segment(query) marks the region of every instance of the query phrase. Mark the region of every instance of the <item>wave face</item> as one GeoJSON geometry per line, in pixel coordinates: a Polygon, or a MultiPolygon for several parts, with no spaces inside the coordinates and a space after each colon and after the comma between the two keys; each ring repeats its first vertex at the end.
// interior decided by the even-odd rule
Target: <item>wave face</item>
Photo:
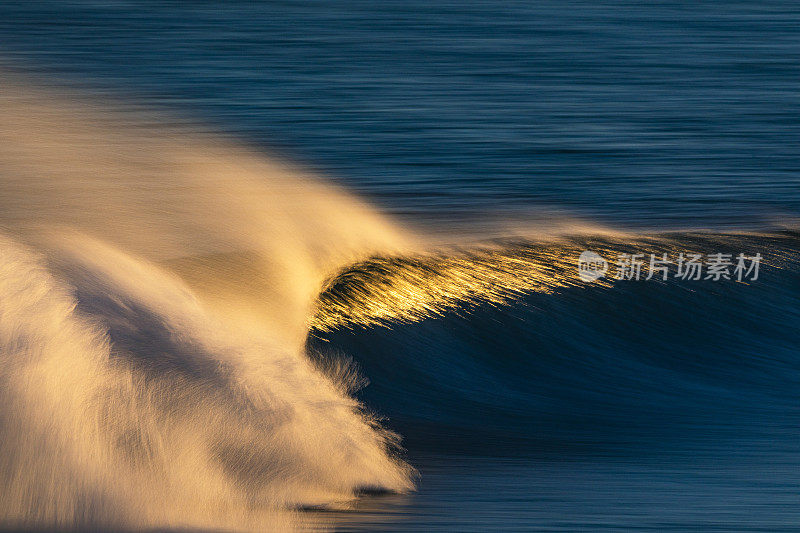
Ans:
{"type": "Polygon", "coordinates": [[[790,230],[771,234],[680,233],[657,235],[594,235],[539,241],[498,242],[480,249],[457,249],[444,253],[374,257],[334,275],[319,298],[309,343],[311,352],[349,354],[373,382],[359,396],[385,416],[405,436],[408,448],[486,453],[614,453],[671,448],[722,446],[737,440],[759,441],[772,447],[795,446],[785,429],[798,423],[800,285],[800,235],[790,230]],[[621,253],[669,254],[672,259],[680,253],[727,253],[764,256],[758,280],[752,282],[675,280],[581,282],[577,275],[577,258],[582,250],[593,250],[610,259],[621,253]]]}
{"type": "Polygon", "coordinates": [[[376,250],[399,249],[404,238],[377,214],[345,194],[317,183],[278,162],[264,159],[223,140],[148,125],[153,118],[131,110],[114,114],[86,103],[47,94],[8,78],[0,106],[0,329],[0,525],[58,529],[172,527],[279,529],[293,525],[286,508],[342,505],[363,490],[411,490],[413,470],[395,457],[396,436],[381,428],[348,393],[355,380],[345,368],[325,375],[313,366],[303,351],[308,311],[327,272],[376,250]]]}

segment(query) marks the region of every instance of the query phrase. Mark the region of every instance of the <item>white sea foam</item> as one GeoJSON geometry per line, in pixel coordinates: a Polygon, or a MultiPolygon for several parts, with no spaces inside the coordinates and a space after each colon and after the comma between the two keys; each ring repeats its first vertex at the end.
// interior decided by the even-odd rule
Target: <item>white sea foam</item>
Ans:
{"type": "Polygon", "coordinates": [[[160,127],[155,118],[105,110],[34,89],[6,75],[0,108],[0,370],[0,524],[39,527],[227,527],[264,530],[292,525],[281,509],[344,503],[365,487],[405,492],[412,488],[410,468],[391,456],[392,438],[365,415],[342,384],[314,369],[302,351],[310,307],[325,277],[344,264],[376,251],[403,249],[410,239],[359,201],[284,165],[222,140],[160,127]]]}

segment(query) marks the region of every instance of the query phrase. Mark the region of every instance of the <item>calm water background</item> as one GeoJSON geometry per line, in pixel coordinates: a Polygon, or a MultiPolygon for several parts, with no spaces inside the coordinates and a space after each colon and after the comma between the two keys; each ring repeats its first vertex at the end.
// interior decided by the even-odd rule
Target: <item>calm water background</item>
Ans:
{"type": "MultiPolygon", "coordinates": [[[[668,228],[754,228],[794,221],[800,214],[800,8],[795,2],[539,2],[405,2],[0,2],[0,60],[5,67],[167,110],[305,164],[372,200],[390,213],[440,224],[489,217],[546,217],[556,211],[625,229],[668,228]]],[[[405,420],[410,458],[422,471],[417,495],[367,498],[357,512],[326,517],[343,529],[516,530],[640,529],[791,530],[800,522],[796,408],[800,369],[797,358],[798,272],[772,276],[754,295],[696,287],[626,290],[612,299],[536,301],[528,308],[411,326],[398,333],[370,332],[330,339],[354,354],[374,380],[370,406],[405,420]],[[565,434],[596,435],[608,445],[590,453],[554,454],[556,443],[539,452],[507,454],[503,424],[520,416],[527,423],[566,404],[575,426],[559,427],[560,414],[544,425],[565,434]],[[413,408],[430,403],[432,411],[421,418],[440,427],[445,415],[497,423],[488,448],[457,447],[444,433],[435,444],[425,443],[413,408]],[[694,412],[692,440],[705,453],[665,454],[651,443],[622,449],[607,444],[630,420],[670,436],[694,412]],[[391,383],[404,358],[419,361],[431,354],[444,354],[422,364],[443,381],[451,403],[408,394],[409,382],[391,383]],[[630,316],[642,317],[678,293],[666,323],[623,326],[630,316]],[[740,369],[723,355],[741,349],[771,364],[740,369]],[[744,444],[709,452],[720,439],[732,439],[747,425],[757,428],[744,444]],[[480,384],[498,397],[474,399],[473,412],[461,409],[480,384]],[[642,374],[644,356],[671,361],[667,367],[642,374]],[[658,388],[674,380],[686,389],[674,397],[658,388]],[[608,380],[590,395],[580,393],[597,377],[608,380]],[[491,403],[514,406],[499,418],[491,403]],[[520,371],[520,362],[535,360],[539,367],[520,371]],[[619,360],[618,353],[642,355],[642,359],[619,360]],[[614,328],[592,317],[611,315],[614,328]],[[681,318],[687,306],[705,312],[681,318]],[[486,375],[505,381],[503,393],[486,375]],[[566,355],[592,356],[576,364],[566,355]]],[[[425,376],[409,365],[409,375],[425,376]]]]}
{"type": "Polygon", "coordinates": [[[199,121],[294,158],[324,172],[394,212],[424,217],[446,212],[445,218],[481,216],[505,211],[533,217],[542,207],[626,227],[749,226],[768,223],[800,213],[800,61],[800,5],[791,1],[727,2],[612,2],[605,5],[582,1],[428,2],[406,1],[202,2],[3,2],[0,6],[0,51],[4,60],[21,69],[58,73],[93,89],[108,89],[196,117],[199,121]]]}

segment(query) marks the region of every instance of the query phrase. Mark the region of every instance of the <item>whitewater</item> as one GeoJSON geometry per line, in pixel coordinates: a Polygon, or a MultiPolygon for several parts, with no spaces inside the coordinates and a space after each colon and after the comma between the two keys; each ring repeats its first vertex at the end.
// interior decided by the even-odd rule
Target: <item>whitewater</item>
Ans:
{"type": "Polygon", "coordinates": [[[0,522],[6,527],[113,528],[184,527],[255,529],[291,527],[291,516],[278,510],[343,505],[364,490],[409,491],[415,471],[396,457],[397,438],[378,424],[348,393],[355,379],[346,367],[323,372],[306,357],[304,343],[310,309],[324,278],[341,266],[378,250],[396,250],[408,245],[405,235],[362,203],[291,168],[222,139],[166,127],[134,109],[113,112],[78,97],[57,96],[5,75],[0,107],[0,391],[0,522]],[[246,250],[246,260],[224,260],[246,250]],[[178,276],[189,261],[192,275],[178,276]]]}

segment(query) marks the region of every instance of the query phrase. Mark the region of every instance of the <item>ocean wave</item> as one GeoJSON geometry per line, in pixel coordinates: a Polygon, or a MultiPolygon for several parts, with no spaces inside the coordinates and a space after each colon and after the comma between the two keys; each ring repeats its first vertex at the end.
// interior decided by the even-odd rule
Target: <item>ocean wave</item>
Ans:
{"type": "Polygon", "coordinates": [[[51,94],[5,75],[0,128],[0,405],[0,526],[67,529],[192,527],[283,530],[297,524],[291,509],[346,506],[362,492],[414,490],[415,470],[400,458],[398,429],[416,449],[456,450],[468,440],[486,447],[545,445],[562,452],[579,443],[657,440],[688,434],[682,428],[713,427],[733,433],[785,427],[797,410],[798,233],[630,235],[603,232],[484,241],[454,238],[451,246],[393,222],[358,199],[295,168],[224,139],[161,125],[166,119],[131,110],[112,112],[77,98],[51,94]],[[728,252],[764,255],[763,274],[756,283],[580,281],[575,262],[583,249],[611,257],[618,253],[728,252]]]}
{"type": "Polygon", "coordinates": [[[342,352],[355,359],[372,382],[360,395],[403,433],[414,449],[503,448],[517,452],[593,447],[619,450],[622,443],[651,446],[714,435],[719,438],[775,431],[795,419],[800,361],[797,357],[800,275],[800,239],[796,230],[773,233],[683,233],[616,236],[606,235],[563,237],[555,241],[495,242],[491,247],[398,257],[377,257],[347,268],[332,278],[319,298],[308,342],[309,352],[325,359],[342,352]],[[578,278],[577,261],[582,250],[594,250],[610,260],[624,252],[662,255],[727,253],[763,256],[758,280],[691,280],[667,279],[615,280],[613,275],[590,283],[578,278]]]}

